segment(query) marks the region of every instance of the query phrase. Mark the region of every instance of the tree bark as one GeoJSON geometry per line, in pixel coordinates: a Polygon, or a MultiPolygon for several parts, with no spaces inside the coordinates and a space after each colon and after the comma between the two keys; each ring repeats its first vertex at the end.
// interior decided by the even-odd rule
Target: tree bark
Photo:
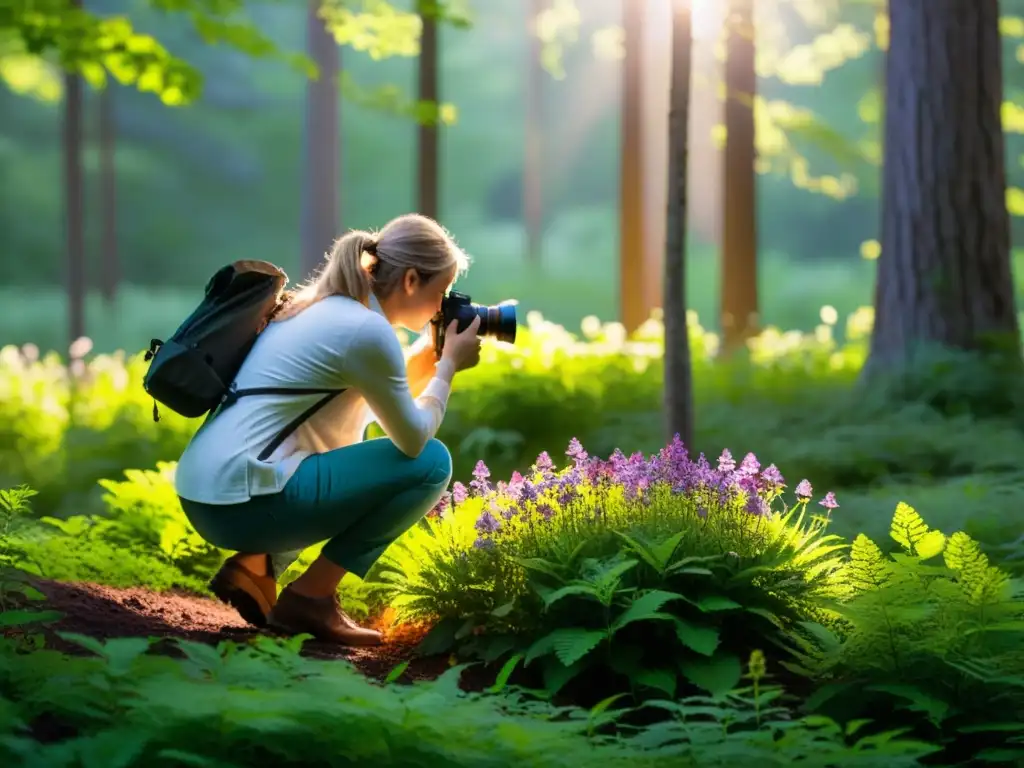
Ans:
{"type": "MultiPolygon", "coordinates": [[[[83,99],[83,83],[80,76],[73,74],[64,74],[65,97],[62,135],[64,170],[66,258],[66,285],[68,301],[68,344],[85,335],[85,295],[87,286],[85,263],[83,170],[82,165],[83,99]]],[[[81,0],[73,0],[74,7],[81,7],[81,0]]]]}
{"type": "Polygon", "coordinates": [[[908,369],[924,344],[969,351],[1005,351],[1015,366],[1020,364],[1020,333],[1015,306],[1010,261],[1009,219],[1005,199],[1006,184],[1001,106],[1003,95],[998,0],[902,0],[889,4],[891,41],[887,56],[881,230],[882,254],[878,262],[875,296],[875,320],[865,377],[908,369]]]}
{"type": "Polygon", "coordinates": [[[622,67],[623,80],[621,114],[620,223],[620,320],[628,332],[634,332],[648,317],[650,308],[644,307],[644,286],[645,248],[643,164],[643,104],[642,99],[643,67],[643,31],[644,15],[643,0],[623,0],[623,14],[625,58],[622,67]]]}
{"type": "MultiPolygon", "coordinates": [[[[418,160],[417,175],[418,197],[418,212],[426,216],[437,219],[439,212],[439,146],[438,119],[425,123],[419,123],[417,128],[418,140],[418,160]]],[[[421,103],[426,102],[437,105],[439,101],[438,68],[438,28],[435,13],[437,0],[417,0],[417,7],[422,23],[422,30],[418,72],[418,98],[421,103]]]]}
{"type": "Polygon", "coordinates": [[[99,160],[101,223],[100,254],[100,287],[103,298],[109,305],[115,301],[120,279],[120,267],[117,238],[117,195],[115,154],[116,150],[116,125],[114,83],[108,79],[107,85],[99,95],[99,160]]]}
{"type": "Polygon", "coordinates": [[[528,49],[526,95],[523,183],[523,210],[527,261],[534,264],[540,264],[542,257],[543,223],[543,118],[544,72],[541,61],[542,47],[537,27],[537,17],[547,8],[548,0],[530,0],[528,11],[528,49]]]}
{"type": "Polygon", "coordinates": [[[340,168],[339,131],[339,98],[338,75],[340,63],[339,47],[319,15],[319,0],[309,0],[307,10],[307,47],[309,55],[318,68],[320,77],[307,83],[304,147],[304,182],[302,192],[302,238],[301,269],[305,278],[319,269],[334,240],[339,236],[338,221],[340,168]]]}
{"type": "Polygon", "coordinates": [[[685,295],[688,155],[689,109],[691,82],[692,25],[690,0],[673,0],[673,18],[671,82],[669,125],[668,201],[664,267],[664,292],[663,303],[665,334],[664,338],[665,350],[664,401],[668,440],[678,433],[685,446],[692,449],[694,427],[692,377],[685,295]]]}
{"type": "Polygon", "coordinates": [[[758,318],[757,226],[756,201],[754,97],[756,93],[755,46],[753,8],[753,0],[730,0],[730,11],[726,21],[727,29],[725,77],[726,97],[724,113],[726,140],[724,152],[723,215],[722,226],[721,323],[723,353],[728,354],[744,346],[746,340],[756,333],[758,318]]]}

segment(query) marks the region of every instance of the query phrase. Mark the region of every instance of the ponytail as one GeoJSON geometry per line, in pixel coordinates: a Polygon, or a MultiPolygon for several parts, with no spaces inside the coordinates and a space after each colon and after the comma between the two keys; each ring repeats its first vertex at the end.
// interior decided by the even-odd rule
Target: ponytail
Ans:
{"type": "Polygon", "coordinates": [[[347,233],[336,241],[316,277],[303,287],[286,295],[284,304],[274,317],[275,321],[285,320],[296,315],[313,304],[329,296],[338,295],[352,298],[367,305],[373,284],[372,273],[376,265],[376,239],[373,234],[359,229],[347,233]]]}

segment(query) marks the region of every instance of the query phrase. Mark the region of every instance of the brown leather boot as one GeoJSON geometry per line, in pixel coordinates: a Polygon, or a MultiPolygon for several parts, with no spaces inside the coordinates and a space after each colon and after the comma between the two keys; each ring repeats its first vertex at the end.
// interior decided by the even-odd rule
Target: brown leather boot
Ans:
{"type": "Polygon", "coordinates": [[[341,610],[337,595],[321,598],[313,598],[301,595],[285,586],[267,621],[270,627],[292,634],[309,633],[319,640],[350,646],[376,646],[382,643],[381,633],[359,626],[341,610]]]}
{"type": "Polygon", "coordinates": [[[240,554],[236,554],[228,559],[209,584],[210,591],[222,601],[234,607],[245,621],[257,627],[265,627],[269,615],[277,600],[277,587],[269,555],[267,557],[268,575],[263,576],[255,574],[239,562],[240,554]]]}

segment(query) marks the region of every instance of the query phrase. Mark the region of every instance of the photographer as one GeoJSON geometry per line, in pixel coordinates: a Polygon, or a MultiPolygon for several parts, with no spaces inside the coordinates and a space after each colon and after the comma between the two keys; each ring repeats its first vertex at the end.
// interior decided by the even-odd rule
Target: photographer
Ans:
{"type": "Polygon", "coordinates": [[[281,311],[258,337],[236,378],[239,387],[295,387],[343,390],[293,432],[264,462],[258,458],[259,449],[319,397],[255,395],[224,409],[198,431],[179,461],[175,483],[185,513],[203,539],[234,552],[211,582],[211,590],[251,623],[349,645],[375,645],[381,641],[378,632],[357,626],[341,609],[337,597],[338,584],[348,570],[362,578],[391,542],[418,521],[440,500],[450,479],[453,465],[447,448],[434,437],[442,421],[455,373],[478,364],[480,318],[459,333],[454,320],[445,331],[443,350],[439,361],[428,332],[404,357],[394,326],[420,332],[440,310],[446,292],[469,262],[440,224],[421,215],[404,215],[389,222],[377,235],[354,230],[336,242],[320,274],[309,284],[288,296],[281,311]],[[295,552],[326,540],[319,558],[276,598],[275,556],[295,552]],[[364,430],[375,420],[388,437],[363,441],[364,430]]]}

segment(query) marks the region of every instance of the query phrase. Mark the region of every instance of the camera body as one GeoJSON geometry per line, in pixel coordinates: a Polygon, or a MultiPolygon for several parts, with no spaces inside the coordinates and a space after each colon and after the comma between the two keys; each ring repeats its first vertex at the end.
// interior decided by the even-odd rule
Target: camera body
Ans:
{"type": "Polygon", "coordinates": [[[508,343],[514,343],[516,337],[517,325],[515,306],[512,302],[503,302],[497,305],[487,306],[472,303],[469,295],[451,290],[442,300],[441,310],[431,320],[433,334],[435,355],[439,359],[443,350],[446,330],[453,321],[458,321],[457,331],[461,332],[470,325],[475,317],[481,317],[478,332],[479,337],[489,336],[508,343]]]}

